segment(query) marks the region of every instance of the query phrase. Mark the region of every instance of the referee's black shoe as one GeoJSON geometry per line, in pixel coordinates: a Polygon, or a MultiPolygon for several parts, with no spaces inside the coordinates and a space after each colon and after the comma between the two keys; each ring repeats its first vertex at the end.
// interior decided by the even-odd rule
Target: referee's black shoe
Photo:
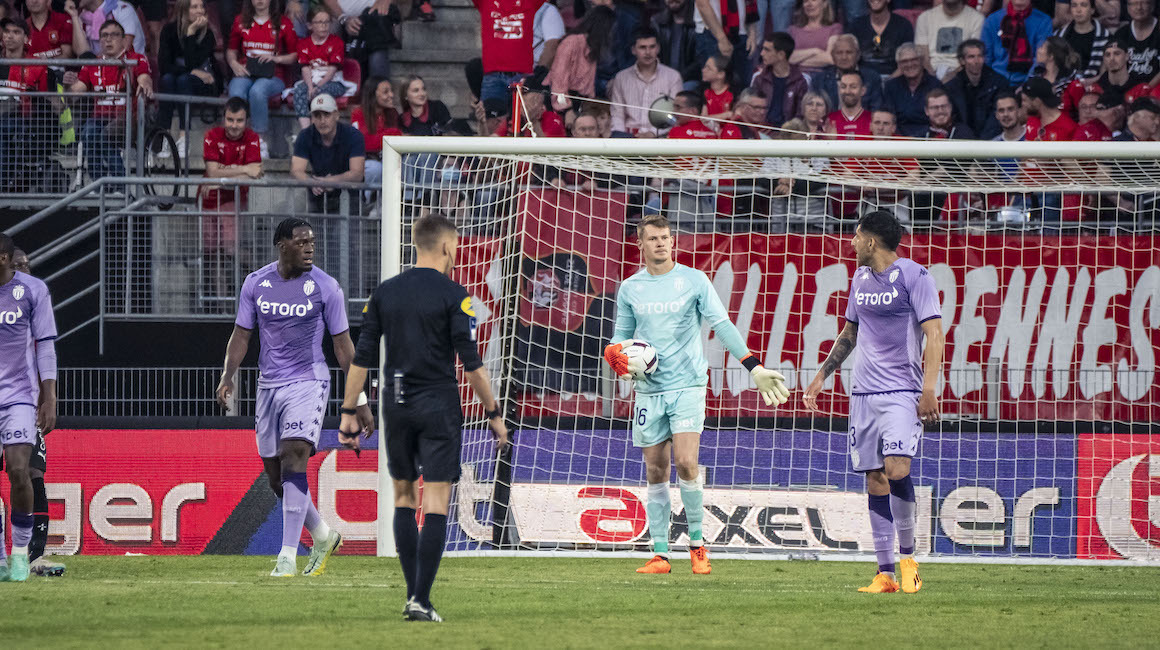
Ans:
{"type": "Polygon", "coordinates": [[[424,607],[412,598],[407,604],[404,614],[405,620],[412,621],[441,622],[444,621],[432,605],[428,607],[424,607]]]}

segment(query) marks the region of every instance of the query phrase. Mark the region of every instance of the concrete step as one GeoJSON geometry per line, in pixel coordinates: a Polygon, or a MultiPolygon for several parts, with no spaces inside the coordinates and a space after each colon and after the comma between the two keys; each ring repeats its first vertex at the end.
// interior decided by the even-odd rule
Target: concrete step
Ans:
{"type": "MultiPolygon", "coordinates": [[[[425,23],[437,25],[448,23],[448,24],[467,23],[479,23],[479,12],[472,6],[466,7],[433,5],[433,9],[436,15],[436,20],[432,23],[425,23]]],[[[404,25],[422,22],[415,20],[404,21],[404,25]]]]}
{"type": "Polygon", "coordinates": [[[480,26],[477,21],[469,23],[453,23],[440,21],[432,23],[412,22],[404,23],[401,37],[404,51],[413,47],[422,48],[429,48],[440,45],[445,45],[451,48],[476,51],[476,57],[481,48],[480,26]]]}
{"type": "Polygon", "coordinates": [[[472,0],[432,0],[432,6],[437,10],[445,7],[454,8],[467,8],[476,11],[475,6],[472,0]]]}
{"type": "MultiPolygon", "coordinates": [[[[464,63],[469,60],[480,56],[480,49],[460,49],[456,48],[430,49],[415,47],[404,47],[403,49],[390,51],[392,64],[404,62],[408,63],[431,64],[464,63]]],[[[437,48],[439,43],[429,43],[425,46],[437,48]]]]}

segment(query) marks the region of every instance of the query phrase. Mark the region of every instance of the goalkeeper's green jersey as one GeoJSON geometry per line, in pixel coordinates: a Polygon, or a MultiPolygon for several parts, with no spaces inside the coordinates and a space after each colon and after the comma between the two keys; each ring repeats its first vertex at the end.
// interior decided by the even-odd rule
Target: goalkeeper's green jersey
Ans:
{"type": "Polygon", "coordinates": [[[652,275],[645,268],[624,281],[618,290],[614,342],[634,338],[646,341],[655,348],[659,365],[654,373],[636,383],[636,391],[644,395],[707,386],[708,366],[702,347],[702,325],[711,326],[730,352],[740,359],[748,354],[748,350],[709,279],[703,272],[677,263],[673,269],[662,275],[652,275]]]}

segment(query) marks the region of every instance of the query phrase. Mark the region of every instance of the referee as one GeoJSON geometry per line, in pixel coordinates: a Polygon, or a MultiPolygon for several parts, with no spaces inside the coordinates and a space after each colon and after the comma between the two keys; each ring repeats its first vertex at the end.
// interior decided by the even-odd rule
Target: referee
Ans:
{"type": "Polygon", "coordinates": [[[466,289],[448,277],[454,267],[458,238],[454,224],[444,216],[430,213],[414,222],[411,236],[417,252],[416,266],[380,284],[368,300],[354,359],[347,376],[339,440],[349,448],[358,449],[360,432],[369,437],[355,418],[355,409],[366,380],[367,369],[377,361],[380,336],[385,337],[386,358],[383,364],[381,397],[384,401],[388,469],[394,484],[395,506],[393,526],[397,552],[407,586],[405,620],[441,622],[429,598],[445,543],[447,515],[451,486],[459,477],[463,417],[455,369],[455,354],[461,359],[468,382],[485,407],[489,425],[500,449],[508,443],[508,432],[477,349],[474,312],[466,289]],[[417,484],[421,474],[424,481],[423,503],[424,523],[421,534],[416,524],[417,484]]]}

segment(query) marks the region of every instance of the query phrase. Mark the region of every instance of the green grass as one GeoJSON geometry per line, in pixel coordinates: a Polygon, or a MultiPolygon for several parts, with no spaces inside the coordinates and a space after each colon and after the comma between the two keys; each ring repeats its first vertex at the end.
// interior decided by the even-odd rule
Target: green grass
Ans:
{"type": "Polygon", "coordinates": [[[404,590],[398,564],[390,559],[335,557],[323,578],[273,579],[266,575],[273,567],[270,557],[199,557],[72,557],[65,577],[0,584],[0,645],[7,647],[155,647],[159,646],[273,648],[301,647],[456,648],[589,648],[823,647],[859,645],[954,647],[1155,647],[1160,636],[1160,569],[1127,567],[1076,567],[924,564],[925,589],[917,595],[856,593],[871,578],[872,566],[853,563],[714,560],[712,576],[692,576],[686,558],[679,558],[670,576],[637,576],[638,559],[452,558],[444,560],[432,598],[447,621],[442,626],[401,621],[404,590]]]}

